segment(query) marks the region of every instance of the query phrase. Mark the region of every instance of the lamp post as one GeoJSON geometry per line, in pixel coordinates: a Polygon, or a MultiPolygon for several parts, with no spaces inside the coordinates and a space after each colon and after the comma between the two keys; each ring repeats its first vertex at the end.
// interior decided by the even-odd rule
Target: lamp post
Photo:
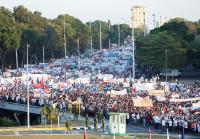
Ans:
{"type": "Polygon", "coordinates": [[[167,64],[168,60],[167,62],[168,56],[168,50],[165,50],[165,66],[166,70],[165,68],[166,76],[166,81],[167,83],[167,78],[168,78],[167,74],[167,70],[168,66],[167,68],[168,62],[167,64]]]}
{"type": "Polygon", "coordinates": [[[44,44],[43,47],[43,64],[45,62],[44,57],[44,44]]]}
{"type": "Polygon", "coordinates": [[[30,116],[29,103],[29,84],[28,71],[28,49],[30,46],[27,42],[27,68],[26,66],[27,70],[26,68],[27,72],[27,126],[29,129],[30,125],[30,116]]]}
{"type": "Polygon", "coordinates": [[[80,46],[79,41],[79,36],[77,40],[78,53],[78,64],[80,67],[80,47],[79,44],[80,46]]]}
{"type": "MultiPolygon", "coordinates": [[[[16,69],[18,69],[18,48],[15,49],[16,61],[16,69]]],[[[14,25],[16,22],[15,21],[15,17],[13,17],[14,25]]],[[[15,30],[15,25],[14,28],[15,30]]]]}
{"type": "Polygon", "coordinates": [[[99,29],[100,33],[100,41],[99,39],[100,47],[100,52],[102,49],[102,43],[101,36],[102,38],[101,33],[101,20],[100,22],[100,31],[99,29]]]}
{"type": "Polygon", "coordinates": [[[15,49],[16,61],[16,67],[18,70],[18,48],[15,49]]]}
{"type": "Polygon", "coordinates": [[[66,58],[66,40],[65,27],[65,19],[64,21],[64,45],[65,57],[63,58],[66,58]]]}
{"type": "Polygon", "coordinates": [[[144,30],[143,28],[144,32],[144,38],[146,35],[146,16],[145,12],[143,12],[144,24],[143,26],[144,30]]]}
{"type": "Polygon", "coordinates": [[[93,49],[92,42],[92,29],[91,20],[90,23],[90,41],[91,51],[93,49]]]}
{"type": "Polygon", "coordinates": [[[108,39],[109,43],[108,41],[109,45],[109,50],[110,48],[111,43],[110,36],[110,31],[111,27],[110,29],[111,24],[110,20],[108,20],[108,24],[109,34],[109,41],[108,39]]]}
{"type": "Polygon", "coordinates": [[[120,42],[121,44],[120,39],[120,34],[121,36],[120,31],[120,22],[118,25],[118,47],[120,47],[120,42]]]}
{"type": "Polygon", "coordinates": [[[153,14],[153,18],[154,30],[156,26],[155,21],[155,14],[153,14]]]}
{"type": "Polygon", "coordinates": [[[133,52],[132,56],[133,54],[132,59],[132,63],[133,61],[132,66],[133,66],[132,69],[133,74],[132,75],[133,80],[135,80],[135,54],[134,56],[135,52],[135,48],[134,44],[135,46],[134,41],[134,20],[133,15],[131,19],[132,19],[132,46],[133,52]]]}
{"type": "Polygon", "coordinates": [[[163,25],[162,24],[162,17],[160,16],[159,26],[163,25]]]}

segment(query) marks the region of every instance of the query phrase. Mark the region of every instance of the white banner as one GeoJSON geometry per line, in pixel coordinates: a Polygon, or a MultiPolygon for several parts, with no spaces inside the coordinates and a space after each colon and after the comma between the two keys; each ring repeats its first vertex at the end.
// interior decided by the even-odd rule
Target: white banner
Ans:
{"type": "Polygon", "coordinates": [[[127,94],[127,90],[125,88],[124,90],[118,91],[112,90],[107,92],[110,93],[112,95],[123,95],[127,94]]]}
{"type": "Polygon", "coordinates": [[[196,97],[198,98],[194,98],[182,99],[170,99],[171,102],[181,102],[194,101],[200,100],[200,97],[196,97]]]}

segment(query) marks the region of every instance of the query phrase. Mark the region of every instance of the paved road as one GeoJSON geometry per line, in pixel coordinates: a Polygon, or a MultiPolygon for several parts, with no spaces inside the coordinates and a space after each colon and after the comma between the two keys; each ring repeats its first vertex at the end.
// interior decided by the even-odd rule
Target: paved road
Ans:
{"type": "MultiPolygon", "coordinates": [[[[44,130],[46,131],[28,131],[8,132],[0,132],[0,136],[3,135],[36,135],[40,134],[47,135],[51,134],[56,135],[67,135],[69,134],[65,131],[61,130],[52,130],[54,131],[48,130],[44,130]]],[[[137,126],[127,126],[127,131],[128,135],[132,135],[131,136],[135,135],[140,134],[144,135],[148,133],[148,128],[145,128],[137,126]]],[[[151,130],[151,134],[154,135],[166,136],[166,132],[161,132],[160,130],[156,130],[152,128],[151,130]]],[[[187,135],[186,134],[185,139],[200,139],[200,134],[196,135],[187,135]]],[[[72,134],[83,134],[83,129],[72,130],[72,134]]],[[[169,132],[170,136],[173,137],[179,138],[180,134],[176,133],[169,132]]],[[[87,132],[89,134],[93,134],[95,133],[94,130],[90,129],[88,129],[87,132]]],[[[98,134],[108,134],[108,132],[103,133],[102,129],[98,129],[98,134]]],[[[108,128],[105,130],[108,131],[108,128]]]]}

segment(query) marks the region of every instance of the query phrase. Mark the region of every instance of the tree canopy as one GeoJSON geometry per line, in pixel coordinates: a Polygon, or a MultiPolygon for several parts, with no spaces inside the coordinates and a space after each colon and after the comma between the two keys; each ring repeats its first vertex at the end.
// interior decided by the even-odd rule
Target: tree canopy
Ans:
{"type": "MultiPolygon", "coordinates": [[[[27,42],[30,46],[29,51],[29,55],[30,63],[38,63],[42,61],[42,51],[43,45],[45,50],[45,60],[47,61],[51,58],[59,58],[64,57],[64,32],[66,37],[67,55],[77,55],[77,41],[79,38],[80,48],[81,53],[90,48],[90,35],[94,36],[93,37],[93,48],[99,49],[99,26],[100,21],[98,20],[92,22],[92,28],[90,29],[89,23],[84,24],[78,19],[74,17],[67,14],[61,15],[54,19],[49,19],[42,17],[42,13],[38,11],[31,12],[25,7],[20,5],[20,6],[14,8],[12,12],[2,6],[0,9],[0,55],[1,59],[0,61],[0,65],[4,66],[10,66],[15,67],[15,51],[18,50],[19,63],[21,67],[26,63],[26,52],[27,42]]],[[[117,43],[117,38],[118,30],[115,29],[117,25],[111,25],[111,29],[109,31],[108,23],[101,20],[102,30],[102,42],[103,48],[108,48],[108,40],[110,36],[111,43],[117,43]]],[[[123,42],[123,39],[130,35],[130,30],[129,26],[125,24],[121,24],[121,42],[123,42]]]]}
{"type": "Polygon", "coordinates": [[[200,68],[199,59],[200,58],[198,54],[199,52],[200,44],[198,35],[199,33],[198,31],[200,27],[200,24],[195,22],[194,23],[181,18],[175,18],[166,23],[162,26],[158,28],[152,29],[148,35],[144,37],[142,36],[136,39],[136,58],[138,65],[145,66],[152,66],[158,68],[156,69],[161,69],[165,67],[165,60],[166,56],[165,51],[167,51],[167,55],[168,65],[169,68],[185,68],[187,65],[192,64],[195,68],[200,68]]]}

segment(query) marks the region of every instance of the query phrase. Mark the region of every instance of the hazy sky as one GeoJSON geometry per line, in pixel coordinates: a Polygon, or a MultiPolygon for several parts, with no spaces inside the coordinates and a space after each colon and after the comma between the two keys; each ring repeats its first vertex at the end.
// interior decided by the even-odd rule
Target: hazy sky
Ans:
{"type": "Polygon", "coordinates": [[[126,22],[130,21],[131,7],[137,5],[142,5],[146,7],[148,11],[149,18],[148,20],[149,24],[152,24],[152,14],[155,14],[159,19],[159,16],[166,17],[169,19],[176,17],[181,17],[185,18],[189,20],[196,21],[200,18],[200,0],[0,0],[0,6],[5,6],[6,8],[13,9],[14,6],[23,5],[32,11],[36,10],[42,12],[42,16],[50,18],[56,18],[58,14],[63,14],[67,13],[79,19],[84,22],[99,19],[107,21],[109,18],[112,23],[126,22]]]}

